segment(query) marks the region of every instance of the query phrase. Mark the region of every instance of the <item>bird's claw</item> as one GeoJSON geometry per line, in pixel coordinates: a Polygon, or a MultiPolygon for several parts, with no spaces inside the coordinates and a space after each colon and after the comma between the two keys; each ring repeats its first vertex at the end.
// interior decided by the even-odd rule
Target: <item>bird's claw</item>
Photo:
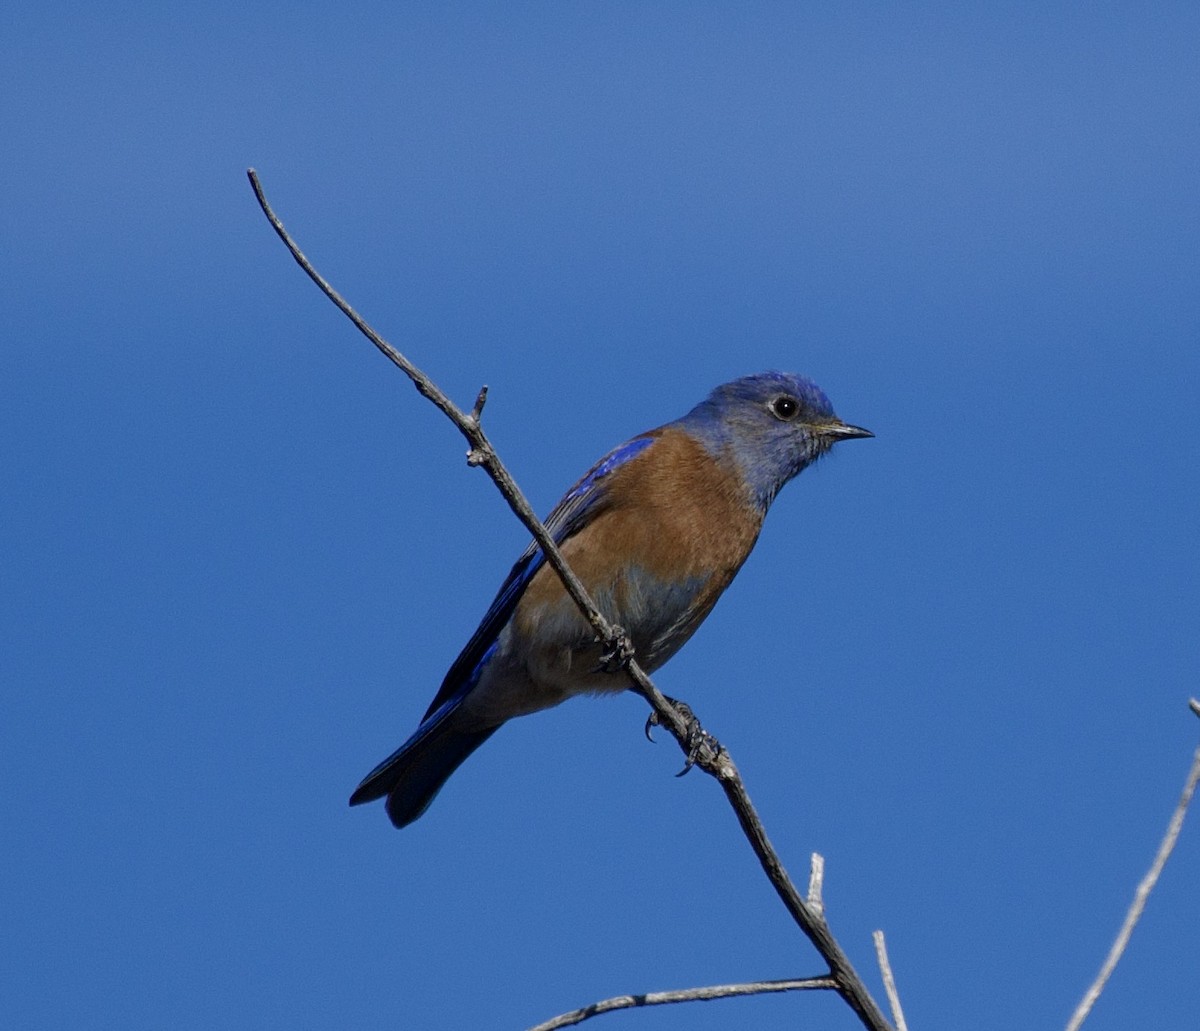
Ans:
{"type": "MultiPolygon", "coordinates": [[[[686,740],[687,750],[684,767],[675,776],[681,777],[691,770],[696,763],[702,750],[706,745],[715,753],[719,751],[719,746],[715,738],[705,731],[690,706],[686,703],[667,697],[666,700],[686,724],[686,740]]],[[[661,724],[661,719],[656,711],[652,711],[645,723],[644,730],[647,739],[653,742],[652,728],[661,724]]]]}
{"type": "Polygon", "coordinates": [[[687,718],[688,725],[687,736],[687,744],[688,748],[684,766],[675,776],[681,777],[688,773],[695,765],[703,749],[708,746],[714,754],[719,751],[719,746],[715,738],[704,729],[697,718],[688,709],[687,718]]]}
{"type": "Polygon", "coordinates": [[[622,627],[616,626],[614,630],[615,643],[601,655],[598,666],[598,671],[612,674],[626,668],[629,662],[634,656],[634,648],[630,639],[622,627]]]}

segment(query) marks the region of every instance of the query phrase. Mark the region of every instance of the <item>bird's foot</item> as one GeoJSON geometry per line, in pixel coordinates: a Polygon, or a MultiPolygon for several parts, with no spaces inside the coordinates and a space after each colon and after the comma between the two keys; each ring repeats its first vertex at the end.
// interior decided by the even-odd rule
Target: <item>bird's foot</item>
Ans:
{"type": "MultiPolygon", "coordinates": [[[[699,723],[691,707],[686,703],[664,695],[664,699],[680,716],[686,722],[691,726],[699,727],[699,723]]],[[[662,725],[662,721],[657,711],[651,710],[643,729],[648,740],[654,743],[652,732],[653,727],[662,725]]],[[[691,734],[689,730],[689,743],[691,739],[691,734]]]]}
{"type": "MultiPolygon", "coordinates": [[[[676,776],[680,777],[686,774],[696,763],[701,751],[707,745],[715,755],[720,747],[716,739],[705,730],[689,705],[684,702],[665,696],[668,702],[686,725],[686,754],[685,765],[676,776]]],[[[645,724],[644,731],[648,740],[653,742],[652,731],[653,726],[661,725],[661,721],[657,712],[652,711],[645,724]]]]}
{"type": "Polygon", "coordinates": [[[634,656],[634,648],[629,637],[622,627],[614,626],[615,643],[601,655],[596,671],[610,674],[618,672],[626,668],[634,656]]]}

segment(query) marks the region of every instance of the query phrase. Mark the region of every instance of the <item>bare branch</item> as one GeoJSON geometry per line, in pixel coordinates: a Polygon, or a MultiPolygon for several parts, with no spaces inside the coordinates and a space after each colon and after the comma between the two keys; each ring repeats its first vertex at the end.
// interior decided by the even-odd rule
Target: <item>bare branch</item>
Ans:
{"type": "Polygon", "coordinates": [[[885,938],[883,930],[876,930],[873,935],[877,958],[892,1014],[897,1031],[907,1031],[907,1025],[902,1009],[897,989],[887,953],[885,938]]]}
{"type": "Polygon", "coordinates": [[[763,869],[793,919],[830,966],[830,975],[838,992],[869,1031],[892,1031],[890,1025],[829,929],[820,910],[813,909],[801,897],[770,842],[730,755],[717,741],[702,731],[697,722],[666,699],[636,662],[631,644],[620,627],[614,626],[598,610],[588,591],[567,565],[557,545],[515,483],[484,432],[480,420],[486,395],[482,390],[471,413],[464,413],[418,368],[374,331],[312,266],[271,209],[254,169],[247,174],[262,211],[292,256],[314,283],[390,361],[407,374],[415,387],[452,421],[469,443],[468,463],[483,466],[517,517],[527,527],[572,598],[617,666],[623,668],[637,691],[650,703],[658,722],[669,730],[692,762],[717,779],[763,869]]]}
{"type": "Polygon", "coordinates": [[[551,1031],[579,1024],[595,1016],[623,1009],[696,1001],[703,1001],[748,995],[801,990],[837,990],[837,983],[830,976],[797,980],[781,980],[713,986],[673,991],[666,991],[613,997],[560,1015],[529,1029],[529,1031],[551,1031]]]}
{"type": "MultiPolygon", "coordinates": [[[[1200,747],[1194,754],[1191,768],[1180,798],[1150,869],[1137,887],[1134,898],[1118,934],[1096,979],[1086,992],[1066,1026],[1066,1031],[1078,1031],[1103,990],[1126,949],[1134,928],[1141,916],[1147,901],[1177,841],[1189,806],[1200,778],[1200,747]]],[[[1189,706],[1196,715],[1200,717],[1200,703],[1191,698],[1189,706]]]]}

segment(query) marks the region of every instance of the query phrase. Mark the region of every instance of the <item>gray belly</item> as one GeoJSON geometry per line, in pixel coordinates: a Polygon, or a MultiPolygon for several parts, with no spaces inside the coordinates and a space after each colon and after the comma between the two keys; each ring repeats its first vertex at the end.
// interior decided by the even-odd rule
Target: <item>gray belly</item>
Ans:
{"type": "MultiPolygon", "coordinates": [[[[494,726],[510,718],[549,708],[576,694],[621,691],[629,686],[626,675],[601,670],[601,650],[589,625],[565,593],[550,604],[511,620],[504,628],[478,682],[464,702],[462,715],[481,727],[494,726]]],[[[646,576],[626,575],[612,588],[593,592],[598,606],[607,618],[624,628],[632,641],[637,662],[649,672],[659,668],[690,638],[708,606],[699,611],[696,603],[706,581],[699,578],[667,586],[646,576]]]]}

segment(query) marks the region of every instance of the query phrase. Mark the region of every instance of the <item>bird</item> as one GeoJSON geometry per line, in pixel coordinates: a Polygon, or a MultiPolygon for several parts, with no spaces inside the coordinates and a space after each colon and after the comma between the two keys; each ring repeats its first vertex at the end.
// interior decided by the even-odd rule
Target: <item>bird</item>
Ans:
{"type": "MultiPolygon", "coordinates": [[[[773,371],[747,376],[720,385],[684,416],[634,437],[605,455],[565,494],[544,524],[605,618],[624,629],[638,664],[649,673],[659,669],[692,636],[750,554],[768,510],[781,488],[840,441],[875,436],[868,430],[841,421],[824,392],[805,376],[773,371]]],[[[507,720],[557,705],[574,695],[616,693],[629,687],[628,678],[606,661],[601,643],[533,541],[509,572],[477,629],[450,668],[417,729],[405,743],[367,775],[350,797],[351,807],[386,797],[386,813],[398,829],[421,817],[452,773],[507,720]]]]}

